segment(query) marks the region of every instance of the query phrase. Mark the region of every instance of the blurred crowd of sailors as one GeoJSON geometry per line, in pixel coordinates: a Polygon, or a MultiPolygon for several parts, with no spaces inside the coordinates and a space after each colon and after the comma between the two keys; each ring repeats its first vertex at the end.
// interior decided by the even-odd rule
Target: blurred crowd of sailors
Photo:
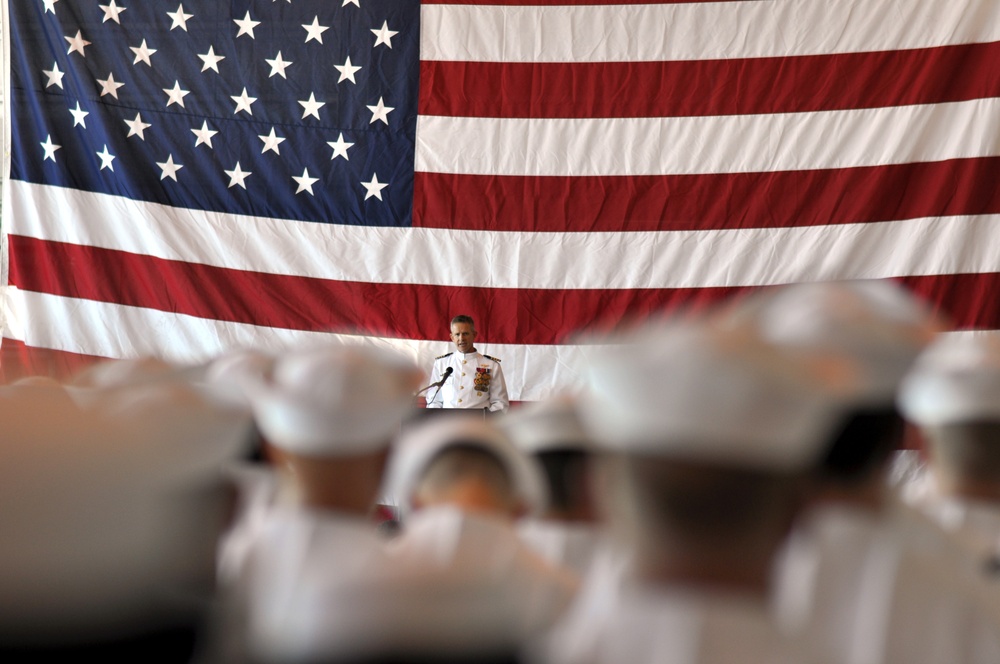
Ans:
{"type": "Polygon", "coordinates": [[[801,284],[765,290],[696,314],[676,315],[592,343],[578,389],[486,419],[480,411],[417,410],[412,396],[427,378],[410,358],[373,344],[317,344],[276,353],[235,351],[198,366],[179,366],[151,359],[113,361],[92,366],[67,383],[34,377],[0,388],[0,657],[1,661],[338,662],[386,662],[942,664],[1000,663],[1000,338],[991,333],[955,332],[911,294],[887,281],[801,284]]]}

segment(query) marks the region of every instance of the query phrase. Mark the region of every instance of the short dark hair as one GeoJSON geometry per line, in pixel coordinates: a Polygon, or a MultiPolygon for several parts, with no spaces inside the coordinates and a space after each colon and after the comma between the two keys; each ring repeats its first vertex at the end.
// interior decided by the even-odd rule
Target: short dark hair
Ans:
{"type": "Polygon", "coordinates": [[[506,463],[495,453],[473,440],[468,441],[458,440],[448,444],[429,460],[421,472],[417,488],[432,487],[437,489],[448,486],[464,477],[475,476],[486,482],[493,490],[498,497],[513,497],[515,490],[512,474],[506,463]]]}
{"type": "Polygon", "coordinates": [[[588,472],[589,456],[585,451],[567,446],[536,453],[535,457],[542,466],[549,487],[549,508],[559,510],[571,510],[578,507],[585,502],[586,485],[588,472]]]}
{"type": "Polygon", "coordinates": [[[889,463],[892,453],[901,447],[905,422],[892,405],[881,408],[859,409],[849,414],[841,430],[827,449],[820,466],[820,473],[826,479],[842,483],[857,483],[864,482],[889,463]]]}
{"type": "Polygon", "coordinates": [[[466,324],[470,325],[473,331],[475,331],[475,325],[474,321],[472,317],[468,315],[461,314],[455,316],[451,321],[450,325],[461,324],[466,324]]]}

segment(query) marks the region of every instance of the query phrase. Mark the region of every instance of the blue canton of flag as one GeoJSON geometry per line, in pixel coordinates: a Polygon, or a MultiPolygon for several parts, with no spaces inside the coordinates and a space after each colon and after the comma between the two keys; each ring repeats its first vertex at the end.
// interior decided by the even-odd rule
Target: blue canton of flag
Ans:
{"type": "Polygon", "coordinates": [[[419,69],[419,2],[415,0],[212,0],[158,1],[134,0],[27,0],[10,3],[11,23],[22,28],[12,33],[11,91],[8,108],[12,116],[12,178],[177,206],[238,214],[354,225],[407,226],[411,223],[414,147],[419,69]]]}

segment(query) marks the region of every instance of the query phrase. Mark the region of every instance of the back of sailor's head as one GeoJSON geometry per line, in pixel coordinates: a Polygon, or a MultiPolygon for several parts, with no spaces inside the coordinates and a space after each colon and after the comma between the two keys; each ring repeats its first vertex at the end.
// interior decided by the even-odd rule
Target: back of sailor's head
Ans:
{"type": "Polygon", "coordinates": [[[943,328],[943,320],[918,298],[902,287],[887,280],[869,280],[794,284],[760,291],[727,310],[721,317],[725,321],[752,326],[763,339],[778,345],[786,352],[826,358],[854,366],[857,378],[845,396],[845,414],[841,430],[830,442],[819,468],[827,479],[843,482],[879,481],[892,451],[901,444],[903,425],[894,405],[899,384],[920,353],[943,328]]]}
{"type": "Polygon", "coordinates": [[[962,485],[978,485],[991,491],[1000,491],[1000,341],[994,333],[958,333],[943,336],[925,351],[903,383],[899,398],[900,409],[909,420],[919,427],[930,446],[932,464],[940,482],[953,482],[958,491],[962,485]]]}
{"type": "Polygon", "coordinates": [[[263,436],[272,448],[286,485],[302,504],[356,513],[365,511],[376,498],[388,447],[402,420],[412,408],[412,395],[424,375],[411,360],[392,350],[335,343],[292,350],[278,358],[270,373],[250,388],[256,420],[263,436]]]}
{"type": "Polygon", "coordinates": [[[818,458],[837,421],[843,392],[853,379],[853,373],[839,365],[798,358],[760,339],[751,328],[717,328],[703,321],[683,321],[648,330],[614,347],[602,347],[589,372],[590,388],[579,411],[598,444],[610,453],[614,489],[609,509],[618,513],[620,524],[635,537],[651,543],[650,552],[667,537],[683,538],[716,555],[726,538],[753,537],[758,529],[783,530],[801,503],[801,480],[818,458]]]}
{"type": "Polygon", "coordinates": [[[592,520],[595,516],[592,496],[591,457],[593,445],[579,417],[577,399],[567,395],[561,395],[521,407],[507,415],[499,424],[521,450],[535,457],[545,474],[549,493],[548,515],[553,518],[592,520]]]}
{"type": "Polygon", "coordinates": [[[538,512],[544,507],[545,499],[544,485],[538,468],[532,459],[516,448],[498,428],[483,421],[481,415],[439,416],[408,426],[394,446],[383,492],[397,501],[404,513],[432,502],[451,502],[460,507],[490,510],[514,515],[525,512],[538,512]],[[475,495],[483,493],[480,488],[494,495],[490,501],[478,501],[475,495]]]}

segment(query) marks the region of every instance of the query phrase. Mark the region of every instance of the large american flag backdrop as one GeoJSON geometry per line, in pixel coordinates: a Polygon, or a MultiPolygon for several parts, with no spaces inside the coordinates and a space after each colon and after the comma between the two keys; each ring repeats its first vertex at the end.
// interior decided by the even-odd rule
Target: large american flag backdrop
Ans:
{"type": "Polygon", "coordinates": [[[7,1],[9,176],[5,181],[3,337],[8,356],[129,357],[145,354],[192,362],[240,345],[274,349],[316,336],[346,335],[406,348],[423,362],[446,349],[447,319],[460,312],[477,317],[482,350],[502,358],[513,399],[532,400],[573,384],[583,345],[575,334],[772,284],[835,278],[896,278],[951,314],[959,328],[1000,328],[1000,3],[995,0],[784,0],[637,2],[483,0],[11,0],[7,1]]]}

